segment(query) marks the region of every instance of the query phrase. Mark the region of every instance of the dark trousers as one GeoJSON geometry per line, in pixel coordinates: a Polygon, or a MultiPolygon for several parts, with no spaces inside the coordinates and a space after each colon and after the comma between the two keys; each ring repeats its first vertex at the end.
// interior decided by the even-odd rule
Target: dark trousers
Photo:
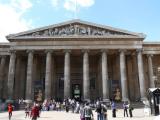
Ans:
{"type": "Polygon", "coordinates": [[[12,116],[12,112],[9,112],[9,120],[10,120],[12,116]]]}
{"type": "Polygon", "coordinates": [[[112,112],[112,117],[116,117],[116,109],[113,109],[112,112]]]}
{"type": "Polygon", "coordinates": [[[124,118],[126,114],[128,118],[128,112],[126,108],[124,110],[124,118]]]}
{"type": "Polygon", "coordinates": [[[34,116],[33,115],[32,120],[37,120],[37,118],[38,117],[34,116]]]}
{"type": "Polygon", "coordinates": [[[132,112],[132,110],[130,108],[129,111],[130,117],[133,117],[132,112]]]}
{"type": "Polygon", "coordinates": [[[98,119],[96,120],[103,120],[103,114],[98,113],[97,117],[98,119]]]}

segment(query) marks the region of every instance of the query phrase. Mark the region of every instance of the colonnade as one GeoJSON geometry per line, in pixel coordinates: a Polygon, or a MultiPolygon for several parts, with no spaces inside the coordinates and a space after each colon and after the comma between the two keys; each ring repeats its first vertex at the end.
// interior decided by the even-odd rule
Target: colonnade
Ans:
{"type": "MultiPolygon", "coordinates": [[[[102,91],[103,99],[109,99],[109,86],[108,69],[108,65],[107,60],[108,50],[101,50],[101,68],[102,82],[102,91]]],[[[128,96],[128,92],[126,66],[125,54],[127,50],[119,50],[120,66],[121,89],[122,93],[122,101],[124,101],[129,100],[128,96]]],[[[90,99],[90,90],[89,69],[89,50],[83,50],[83,95],[83,99],[87,100],[90,99]]],[[[71,61],[70,60],[70,55],[72,51],[70,50],[64,50],[64,98],[66,98],[71,97],[71,93],[70,68],[71,61]]],[[[33,70],[33,65],[34,51],[32,50],[28,50],[27,52],[28,56],[27,69],[26,84],[26,88],[25,99],[33,99],[32,96],[32,92],[33,84],[32,86],[33,70]]],[[[46,61],[45,82],[45,99],[50,99],[51,97],[51,75],[52,53],[55,51],[50,50],[46,50],[46,61]]],[[[8,98],[11,99],[13,98],[13,90],[15,75],[15,71],[16,51],[11,51],[10,54],[9,70],[8,75],[8,80],[7,84],[8,88],[8,98]]],[[[136,50],[137,54],[137,61],[138,69],[139,83],[141,99],[146,99],[146,89],[144,77],[143,63],[142,50],[136,50]]],[[[150,87],[154,87],[152,63],[152,56],[148,54],[149,79],[150,77],[150,87]]],[[[3,73],[3,69],[5,66],[5,57],[1,57],[0,74],[0,80],[2,81],[3,73]]],[[[2,88],[1,84],[0,83],[0,88],[2,88]]]]}

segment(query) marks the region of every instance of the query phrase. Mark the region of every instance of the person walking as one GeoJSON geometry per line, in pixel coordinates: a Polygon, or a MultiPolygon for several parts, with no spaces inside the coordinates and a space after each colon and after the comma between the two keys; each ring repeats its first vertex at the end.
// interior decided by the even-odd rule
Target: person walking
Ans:
{"type": "Polygon", "coordinates": [[[102,104],[102,110],[103,120],[107,120],[107,109],[106,105],[102,104]]]}
{"type": "Polygon", "coordinates": [[[25,107],[25,118],[29,117],[30,107],[28,103],[25,107]]]}
{"type": "Polygon", "coordinates": [[[133,108],[131,104],[127,105],[129,106],[129,113],[130,117],[134,117],[133,116],[132,112],[134,108],[133,108]]]}
{"type": "Polygon", "coordinates": [[[127,115],[128,118],[128,106],[127,102],[124,102],[123,105],[124,113],[124,117],[127,115]]]}
{"type": "Polygon", "coordinates": [[[32,119],[30,120],[37,120],[37,117],[39,117],[39,108],[37,103],[36,105],[34,105],[31,111],[31,117],[32,119]]]}
{"type": "Polygon", "coordinates": [[[9,120],[11,120],[13,108],[12,104],[9,103],[7,108],[8,108],[9,120]]]}
{"type": "Polygon", "coordinates": [[[82,103],[80,106],[80,120],[85,120],[84,109],[84,105],[82,103]]]}
{"type": "Polygon", "coordinates": [[[112,113],[112,117],[116,117],[116,106],[114,101],[112,101],[111,104],[112,113]]]}
{"type": "Polygon", "coordinates": [[[89,103],[86,103],[86,106],[84,108],[84,112],[85,120],[91,120],[93,117],[93,113],[91,107],[90,108],[89,103]]]}
{"type": "Polygon", "coordinates": [[[103,120],[103,115],[102,111],[103,113],[101,104],[100,102],[97,106],[96,110],[97,114],[97,120],[103,120]]]}

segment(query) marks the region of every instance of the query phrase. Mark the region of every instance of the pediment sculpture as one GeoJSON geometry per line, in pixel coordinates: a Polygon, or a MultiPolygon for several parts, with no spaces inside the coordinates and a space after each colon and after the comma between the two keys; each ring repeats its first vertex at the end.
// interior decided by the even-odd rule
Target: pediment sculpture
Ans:
{"type": "Polygon", "coordinates": [[[91,36],[91,35],[95,36],[110,35],[130,35],[126,33],[125,34],[120,32],[108,30],[101,28],[99,28],[91,26],[87,26],[75,24],[76,25],[71,25],[60,27],[56,27],[50,28],[43,30],[35,32],[28,34],[26,35],[29,36],[66,36],[81,35],[87,35],[91,36]]]}

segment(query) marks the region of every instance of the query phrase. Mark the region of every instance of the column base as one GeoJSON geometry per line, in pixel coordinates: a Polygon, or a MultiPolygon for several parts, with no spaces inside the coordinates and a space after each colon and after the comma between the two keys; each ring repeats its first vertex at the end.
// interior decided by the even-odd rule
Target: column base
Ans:
{"type": "Polygon", "coordinates": [[[129,102],[129,99],[127,98],[123,98],[122,101],[125,102],[129,102]]]}
{"type": "Polygon", "coordinates": [[[8,98],[5,102],[7,103],[11,103],[11,105],[14,101],[15,100],[9,99],[8,98]]]}
{"type": "Polygon", "coordinates": [[[33,103],[32,102],[32,100],[28,99],[27,99],[23,101],[26,103],[29,104],[33,103]]]}
{"type": "Polygon", "coordinates": [[[149,100],[145,97],[142,97],[141,99],[142,103],[143,101],[147,101],[149,100]]]}
{"type": "Polygon", "coordinates": [[[102,104],[106,105],[108,108],[110,105],[110,100],[108,99],[103,99],[102,104]]]}
{"type": "Polygon", "coordinates": [[[89,99],[84,99],[84,102],[86,102],[90,103],[92,101],[89,99]]]}
{"type": "Polygon", "coordinates": [[[103,99],[103,102],[110,102],[110,100],[108,99],[103,99]]]}
{"type": "Polygon", "coordinates": [[[145,98],[141,98],[141,102],[146,106],[149,106],[149,100],[148,99],[144,97],[145,98]]]}

